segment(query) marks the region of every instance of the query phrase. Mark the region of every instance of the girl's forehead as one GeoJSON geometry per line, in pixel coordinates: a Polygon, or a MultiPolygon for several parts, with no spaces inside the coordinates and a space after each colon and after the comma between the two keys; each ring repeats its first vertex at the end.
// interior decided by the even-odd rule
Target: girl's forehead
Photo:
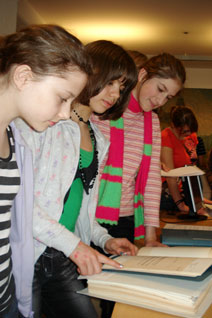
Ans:
{"type": "Polygon", "coordinates": [[[118,80],[120,83],[124,83],[126,80],[126,75],[122,75],[118,80]]]}
{"type": "Polygon", "coordinates": [[[116,77],[111,79],[111,81],[117,81],[121,83],[119,84],[121,84],[125,83],[126,79],[126,76],[124,75],[119,76],[121,77],[116,77]]]}

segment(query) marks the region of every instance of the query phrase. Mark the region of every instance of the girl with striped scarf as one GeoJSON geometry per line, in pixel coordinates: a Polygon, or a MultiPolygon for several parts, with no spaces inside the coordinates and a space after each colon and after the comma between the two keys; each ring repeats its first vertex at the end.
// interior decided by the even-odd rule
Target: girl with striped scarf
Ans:
{"type": "MultiPolygon", "coordinates": [[[[107,229],[110,234],[114,237],[126,237],[132,242],[136,239],[145,238],[145,246],[159,246],[162,244],[156,240],[156,227],[159,227],[159,213],[161,189],[160,164],[160,158],[161,138],[160,125],[158,117],[154,110],[162,106],[170,99],[176,95],[181,89],[185,80],[185,70],[181,62],[173,56],[167,53],[152,57],[146,61],[140,69],[138,75],[138,81],[136,86],[132,91],[128,107],[120,119],[116,120],[101,121],[101,118],[94,117],[93,121],[98,127],[110,142],[110,146],[108,155],[101,167],[101,178],[98,205],[96,211],[96,217],[98,222],[107,229]]],[[[102,317],[110,317],[111,310],[103,306],[103,313],[102,317]]]]}

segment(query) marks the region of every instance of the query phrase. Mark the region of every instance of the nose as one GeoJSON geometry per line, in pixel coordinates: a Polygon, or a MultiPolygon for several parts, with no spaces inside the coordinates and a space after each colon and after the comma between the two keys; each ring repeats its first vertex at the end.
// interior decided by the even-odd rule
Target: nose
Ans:
{"type": "Polygon", "coordinates": [[[120,85],[118,83],[114,83],[114,84],[115,85],[111,86],[110,95],[115,98],[118,99],[120,96],[120,85]]]}
{"type": "Polygon", "coordinates": [[[158,97],[158,107],[160,107],[164,105],[167,101],[168,100],[166,95],[162,94],[161,93],[158,97]]]}
{"type": "Polygon", "coordinates": [[[70,102],[67,101],[67,102],[63,104],[61,109],[58,115],[60,119],[62,119],[66,120],[70,118],[71,108],[70,102]]]}

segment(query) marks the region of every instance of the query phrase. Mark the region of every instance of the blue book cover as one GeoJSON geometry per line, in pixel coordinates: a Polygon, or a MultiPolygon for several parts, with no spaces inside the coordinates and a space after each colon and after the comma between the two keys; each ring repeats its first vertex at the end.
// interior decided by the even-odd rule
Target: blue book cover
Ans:
{"type": "Polygon", "coordinates": [[[193,246],[208,247],[212,247],[212,231],[210,230],[188,229],[175,229],[165,228],[163,229],[162,230],[162,243],[171,246],[193,246]]]}

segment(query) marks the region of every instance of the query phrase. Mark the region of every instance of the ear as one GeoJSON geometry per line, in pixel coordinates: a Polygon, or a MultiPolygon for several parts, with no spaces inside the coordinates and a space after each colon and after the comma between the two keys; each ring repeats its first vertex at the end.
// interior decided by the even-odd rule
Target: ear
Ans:
{"type": "Polygon", "coordinates": [[[21,90],[26,85],[32,80],[33,76],[31,68],[27,65],[17,65],[14,70],[13,77],[14,84],[15,84],[17,88],[21,90]]]}
{"type": "Polygon", "coordinates": [[[143,68],[141,68],[138,74],[138,82],[142,82],[145,77],[147,74],[146,70],[143,68]]]}

